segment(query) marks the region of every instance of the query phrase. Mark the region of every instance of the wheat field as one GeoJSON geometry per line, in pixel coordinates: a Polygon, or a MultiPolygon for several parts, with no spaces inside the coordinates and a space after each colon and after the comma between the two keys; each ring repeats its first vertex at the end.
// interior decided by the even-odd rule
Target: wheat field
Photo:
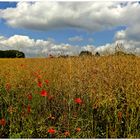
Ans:
{"type": "Polygon", "coordinates": [[[89,56],[83,57],[57,58],[46,58],[4,59],[0,59],[0,134],[0,138],[139,138],[140,136],[140,58],[135,56],[103,56],[101,57],[89,56]]]}

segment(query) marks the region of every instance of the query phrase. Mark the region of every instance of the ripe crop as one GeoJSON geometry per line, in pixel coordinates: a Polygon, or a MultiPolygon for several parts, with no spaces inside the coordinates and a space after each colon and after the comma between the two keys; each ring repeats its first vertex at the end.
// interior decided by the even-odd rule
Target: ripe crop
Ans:
{"type": "Polygon", "coordinates": [[[132,56],[118,56],[88,57],[84,57],[60,58],[37,58],[32,59],[26,58],[22,59],[0,59],[0,138],[64,138],[68,137],[73,138],[140,138],[140,58],[132,56]]]}

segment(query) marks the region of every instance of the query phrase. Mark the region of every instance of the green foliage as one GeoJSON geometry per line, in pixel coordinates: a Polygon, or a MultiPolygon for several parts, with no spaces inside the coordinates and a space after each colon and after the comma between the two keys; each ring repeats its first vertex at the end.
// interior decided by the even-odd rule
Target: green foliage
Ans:
{"type": "Polygon", "coordinates": [[[24,58],[25,56],[26,55],[22,52],[15,50],[11,50],[1,51],[0,49],[0,58],[24,58]]]}
{"type": "Polygon", "coordinates": [[[80,56],[92,56],[92,52],[88,51],[81,51],[79,55],[80,56]]]}

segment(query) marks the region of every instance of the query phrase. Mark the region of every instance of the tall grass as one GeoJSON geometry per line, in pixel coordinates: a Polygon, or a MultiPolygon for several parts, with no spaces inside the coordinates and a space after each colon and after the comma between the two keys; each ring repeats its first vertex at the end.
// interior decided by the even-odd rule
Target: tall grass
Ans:
{"type": "Polygon", "coordinates": [[[0,64],[0,138],[6,137],[11,138],[64,138],[68,137],[73,138],[139,138],[140,136],[140,62],[140,58],[131,56],[106,56],[102,57],[83,57],[67,58],[35,59],[1,59],[0,64]],[[41,95],[43,89],[44,96],[41,95]]]}

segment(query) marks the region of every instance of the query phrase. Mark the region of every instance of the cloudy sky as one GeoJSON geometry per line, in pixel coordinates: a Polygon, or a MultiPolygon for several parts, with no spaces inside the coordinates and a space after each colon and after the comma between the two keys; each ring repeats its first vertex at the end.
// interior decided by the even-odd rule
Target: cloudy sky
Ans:
{"type": "Polygon", "coordinates": [[[123,43],[126,50],[140,55],[140,6],[139,2],[93,2],[57,2],[45,2],[41,1],[39,2],[0,2],[0,50],[15,49],[25,52],[26,57],[35,57],[46,56],[50,54],[58,55],[59,54],[65,54],[74,55],[78,53],[83,50],[88,50],[94,53],[97,51],[102,52],[106,51],[113,52],[115,44],[119,42],[123,43]]]}

